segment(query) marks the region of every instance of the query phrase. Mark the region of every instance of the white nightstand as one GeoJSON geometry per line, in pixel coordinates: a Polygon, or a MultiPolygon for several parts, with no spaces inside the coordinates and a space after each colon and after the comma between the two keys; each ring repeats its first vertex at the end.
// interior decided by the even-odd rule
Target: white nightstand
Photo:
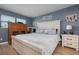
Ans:
{"type": "Polygon", "coordinates": [[[73,35],[67,34],[63,34],[62,37],[62,47],[66,46],[69,47],[77,49],[75,50],[78,51],[78,49],[79,37],[78,35],[73,35]]]}

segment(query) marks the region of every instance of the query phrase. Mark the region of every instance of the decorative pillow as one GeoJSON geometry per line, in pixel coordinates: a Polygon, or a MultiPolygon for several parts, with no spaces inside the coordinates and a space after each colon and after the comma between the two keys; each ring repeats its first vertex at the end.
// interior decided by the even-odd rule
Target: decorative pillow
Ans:
{"type": "Polygon", "coordinates": [[[46,34],[53,35],[57,34],[56,31],[56,29],[45,29],[44,32],[46,34]]]}
{"type": "Polygon", "coordinates": [[[44,33],[47,34],[48,33],[48,29],[44,29],[44,33]]]}
{"type": "Polygon", "coordinates": [[[44,29],[41,29],[37,28],[36,31],[36,33],[44,33],[44,29]]]}

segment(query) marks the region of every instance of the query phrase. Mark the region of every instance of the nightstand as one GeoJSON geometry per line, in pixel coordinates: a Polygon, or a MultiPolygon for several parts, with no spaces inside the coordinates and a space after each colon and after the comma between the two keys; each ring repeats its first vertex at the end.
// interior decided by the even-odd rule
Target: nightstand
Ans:
{"type": "Polygon", "coordinates": [[[65,47],[75,48],[76,50],[77,52],[78,50],[78,46],[79,40],[79,36],[77,35],[65,34],[63,34],[62,37],[62,47],[67,46],[65,47]]]}

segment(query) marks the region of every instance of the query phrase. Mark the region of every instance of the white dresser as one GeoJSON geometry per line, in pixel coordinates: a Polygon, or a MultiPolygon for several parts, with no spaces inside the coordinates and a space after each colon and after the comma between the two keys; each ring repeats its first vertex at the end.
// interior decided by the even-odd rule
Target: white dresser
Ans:
{"type": "Polygon", "coordinates": [[[64,34],[62,36],[62,47],[66,46],[67,47],[75,48],[77,52],[78,50],[79,38],[79,36],[77,35],[64,34]]]}

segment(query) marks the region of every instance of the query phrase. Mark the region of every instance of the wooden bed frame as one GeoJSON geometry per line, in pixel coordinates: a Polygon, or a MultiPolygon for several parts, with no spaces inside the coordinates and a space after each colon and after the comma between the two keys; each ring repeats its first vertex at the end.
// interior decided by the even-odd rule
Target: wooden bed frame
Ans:
{"type": "MultiPolygon", "coordinates": [[[[44,55],[45,54],[42,50],[42,49],[38,47],[28,43],[29,42],[25,42],[16,38],[15,39],[12,35],[12,46],[19,54],[24,55],[44,55]]],[[[60,20],[55,20],[57,21],[53,21],[52,26],[53,24],[53,28],[58,29],[58,33],[60,34],[60,20]],[[54,27],[54,25],[55,25],[55,26],[54,27]]]]}
{"type": "Polygon", "coordinates": [[[28,28],[26,24],[18,23],[8,23],[8,42],[11,46],[12,42],[12,38],[11,37],[13,34],[13,32],[18,31],[18,32],[25,31],[26,34],[28,32],[28,28]]]}

